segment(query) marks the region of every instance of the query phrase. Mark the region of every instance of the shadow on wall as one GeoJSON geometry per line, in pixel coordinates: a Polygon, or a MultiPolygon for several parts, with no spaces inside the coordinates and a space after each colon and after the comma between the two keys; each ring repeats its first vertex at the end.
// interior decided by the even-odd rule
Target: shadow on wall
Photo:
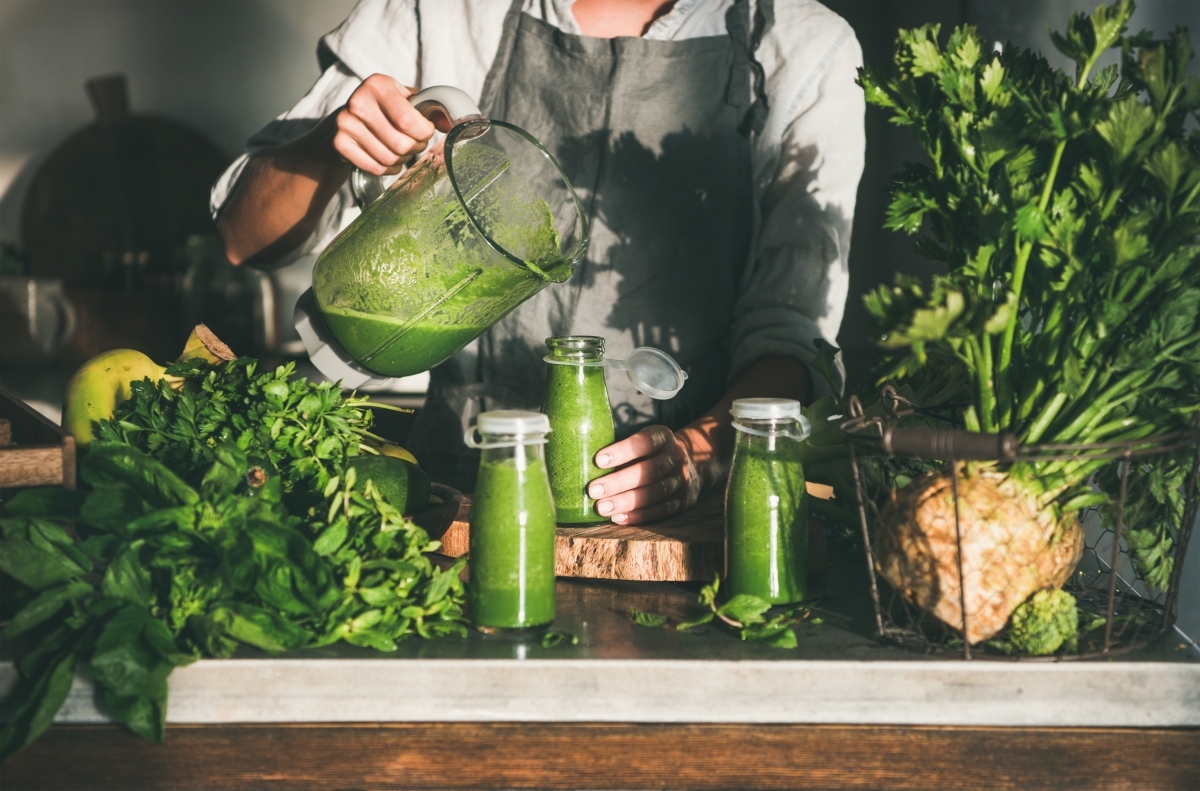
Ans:
{"type": "Polygon", "coordinates": [[[128,75],[132,112],[164,115],[195,128],[210,138],[229,156],[241,150],[246,139],[274,116],[292,106],[319,75],[314,51],[319,37],[339,23],[354,5],[354,0],[199,0],[151,3],[134,0],[96,0],[84,3],[67,0],[6,0],[0,7],[0,191],[0,240],[16,241],[22,202],[35,170],[53,147],[93,118],[83,86],[86,78],[120,71],[128,75]]]}

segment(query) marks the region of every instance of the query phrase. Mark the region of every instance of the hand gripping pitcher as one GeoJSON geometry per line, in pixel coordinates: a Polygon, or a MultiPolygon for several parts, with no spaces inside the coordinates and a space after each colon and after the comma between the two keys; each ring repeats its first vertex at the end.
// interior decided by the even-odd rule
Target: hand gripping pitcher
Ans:
{"type": "Polygon", "coordinates": [[[419,91],[409,101],[427,117],[444,112],[454,127],[388,187],[383,179],[355,170],[350,183],[364,212],[329,244],[315,263],[312,288],[301,297],[296,309],[296,326],[315,366],[325,375],[353,388],[419,373],[440,364],[549,283],[565,282],[586,252],[589,231],[578,198],[554,157],[535,139],[515,125],[483,118],[469,96],[454,87],[438,86],[419,91]]]}

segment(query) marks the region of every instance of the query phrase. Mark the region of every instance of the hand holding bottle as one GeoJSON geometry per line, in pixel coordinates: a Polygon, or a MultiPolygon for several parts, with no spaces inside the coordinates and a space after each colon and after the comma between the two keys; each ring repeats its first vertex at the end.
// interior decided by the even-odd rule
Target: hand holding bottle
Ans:
{"type": "Polygon", "coordinates": [[[664,519],[694,505],[704,484],[686,440],[665,426],[648,426],[628,438],[602,449],[596,456],[596,466],[605,469],[625,467],[592,482],[588,489],[589,496],[597,501],[597,512],[610,518],[616,524],[636,524],[664,519]]]}

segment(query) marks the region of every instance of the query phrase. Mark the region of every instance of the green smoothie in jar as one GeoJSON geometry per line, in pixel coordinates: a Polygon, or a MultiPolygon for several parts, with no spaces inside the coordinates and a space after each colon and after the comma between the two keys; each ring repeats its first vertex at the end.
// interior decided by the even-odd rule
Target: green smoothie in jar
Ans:
{"type": "Polygon", "coordinates": [[[791,399],[754,398],[734,400],[732,410],[736,432],[735,447],[726,493],[726,589],[730,596],[749,593],[777,605],[800,602],[806,596],[808,519],[806,484],[800,458],[800,442],[808,433],[807,421],[801,416],[800,403],[791,399]]]}
{"type": "Polygon", "coordinates": [[[542,450],[551,425],[543,413],[517,411],[499,411],[480,414],[477,425],[481,441],[475,442],[473,428],[466,437],[467,444],[482,449],[470,520],[470,582],[467,589],[471,622],[482,632],[534,630],[548,626],[555,618],[555,509],[542,450]]]}
{"type": "Polygon", "coordinates": [[[604,374],[604,338],[591,336],[565,336],[546,339],[547,382],[543,410],[549,419],[552,430],[546,446],[546,460],[559,524],[589,524],[607,522],[608,518],[597,514],[594,501],[587,494],[587,484],[608,472],[595,465],[596,452],[615,442],[614,425],[604,374]]]}

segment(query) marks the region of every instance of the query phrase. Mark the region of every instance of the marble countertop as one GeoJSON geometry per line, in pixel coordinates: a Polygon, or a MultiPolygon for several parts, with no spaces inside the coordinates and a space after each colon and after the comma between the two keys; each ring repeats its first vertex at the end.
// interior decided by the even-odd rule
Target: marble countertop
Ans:
{"type": "MultiPolygon", "coordinates": [[[[699,614],[695,599],[699,585],[559,579],[556,629],[578,635],[578,644],[544,648],[539,641],[473,634],[466,640],[405,641],[393,655],[343,645],[271,658],[250,652],[232,659],[199,661],[171,675],[168,723],[400,722],[686,722],[1138,727],[1200,726],[1200,658],[1183,638],[1171,633],[1136,653],[1100,660],[1066,662],[981,660],[929,656],[882,644],[872,637],[873,613],[853,556],[831,551],[829,569],[813,581],[823,624],[798,626],[799,647],[789,651],[743,641],[710,625],[687,632],[634,626],[627,615],[631,607],[685,619],[699,614]]],[[[89,680],[80,673],[57,723],[108,722],[89,680]]],[[[0,698],[16,680],[12,661],[0,653],[0,698]]]]}

